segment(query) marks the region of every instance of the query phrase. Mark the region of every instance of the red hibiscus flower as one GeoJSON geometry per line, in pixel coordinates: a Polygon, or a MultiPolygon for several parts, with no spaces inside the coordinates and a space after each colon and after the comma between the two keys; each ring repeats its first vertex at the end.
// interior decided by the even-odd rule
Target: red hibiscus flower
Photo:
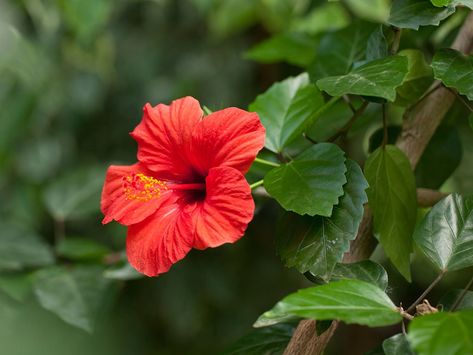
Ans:
{"type": "Polygon", "coordinates": [[[129,227],[127,237],[127,254],[130,264],[139,271],[149,276],[154,276],[168,271],[171,266],[185,256],[192,248],[203,249],[237,241],[242,235],[253,216],[254,206],[250,188],[243,175],[249,168],[264,143],[265,131],[257,115],[237,108],[227,108],[204,117],[198,101],[190,96],[173,101],[169,106],[161,104],[154,107],[145,104],[143,119],[131,134],[138,143],[138,163],[130,166],[109,166],[102,194],[101,207],[104,216],[103,224],[114,220],[129,227]]]}

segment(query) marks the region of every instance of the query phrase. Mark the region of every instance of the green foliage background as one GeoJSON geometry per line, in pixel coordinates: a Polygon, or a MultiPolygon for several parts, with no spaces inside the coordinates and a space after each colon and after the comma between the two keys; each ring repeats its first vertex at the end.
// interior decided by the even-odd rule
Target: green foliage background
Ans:
{"type": "MultiPolygon", "coordinates": [[[[297,271],[286,269],[276,254],[276,220],[283,212],[275,202],[260,197],[256,216],[244,238],[236,244],[202,252],[194,251],[168,273],[156,279],[137,278],[126,270],[116,271],[124,262],[125,228],[114,224],[102,226],[98,207],[105,168],[111,163],[131,164],[135,161],[136,143],[127,135],[141,119],[141,109],[145,102],[156,104],[190,94],[212,110],[230,106],[246,107],[273,83],[296,75],[313,61],[311,49],[318,42],[321,48],[339,44],[335,36],[319,43],[319,33],[344,27],[351,21],[348,13],[336,10],[336,4],[319,11],[325,1],[293,0],[119,0],[9,0],[0,2],[0,354],[202,354],[217,353],[250,330],[251,325],[260,314],[286,295],[310,284],[297,271]],[[248,49],[271,35],[274,43],[248,49]],[[57,305],[56,298],[72,302],[57,305]]],[[[459,136],[464,154],[458,167],[442,189],[468,193],[472,192],[473,133],[464,119],[466,109],[458,102],[445,121],[459,128],[451,144],[441,151],[455,152],[459,136]]],[[[390,294],[393,299],[414,299],[435,276],[435,269],[422,256],[416,255],[412,269],[413,286],[409,286],[388,264],[383,253],[379,250],[373,257],[390,271],[390,294]]],[[[402,41],[409,48],[449,45],[464,13],[460,11],[440,28],[423,27],[411,37],[408,31],[402,41]]],[[[373,332],[359,326],[346,326],[338,336],[353,339],[351,344],[333,341],[333,353],[356,349],[360,352],[379,345],[382,338],[400,332],[389,328],[373,332]]],[[[352,144],[343,147],[359,160],[366,158],[369,136],[382,125],[370,119],[378,113],[368,110],[352,134],[352,144]]],[[[332,110],[329,121],[319,120],[312,130],[314,139],[325,140],[346,123],[346,108],[339,105],[332,110]]],[[[437,292],[440,296],[445,289],[461,286],[471,269],[447,277],[437,292]]],[[[425,162],[423,170],[416,171],[418,181],[428,181],[432,164],[425,162]]],[[[298,85],[308,85],[305,94],[313,94],[316,89],[305,76],[298,85]]],[[[401,113],[394,109],[391,115],[393,125],[399,124],[401,113]]],[[[344,75],[343,63],[337,63],[335,75],[344,75]]],[[[384,17],[381,0],[380,11],[360,12],[384,17]]],[[[322,69],[332,71],[329,57],[322,69]]],[[[459,154],[447,157],[443,161],[458,159],[459,154]]],[[[373,60],[382,47],[371,52],[373,60]]],[[[431,146],[433,162],[437,151],[431,146]]],[[[310,111],[303,120],[312,120],[310,111]]],[[[299,150],[297,141],[291,149],[299,150]]]]}

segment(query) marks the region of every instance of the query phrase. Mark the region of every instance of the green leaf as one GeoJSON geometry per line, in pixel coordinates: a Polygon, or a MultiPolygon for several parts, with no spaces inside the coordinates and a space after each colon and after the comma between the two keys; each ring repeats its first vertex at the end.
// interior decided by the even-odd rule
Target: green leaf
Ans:
{"type": "Polygon", "coordinates": [[[96,266],[76,266],[75,268],[69,269],[62,267],[54,267],[40,270],[36,273],[33,287],[35,295],[42,307],[54,313],[66,322],[74,326],[82,329],[88,332],[92,332],[103,313],[111,304],[115,294],[114,282],[102,276],[103,268],[96,266]]]}
{"type": "Polygon", "coordinates": [[[264,93],[258,96],[254,102],[249,107],[249,111],[254,111],[258,113],[262,122],[266,129],[266,148],[274,152],[281,152],[284,147],[302,133],[305,128],[316,116],[318,109],[322,107],[324,103],[322,95],[314,85],[309,83],[308,75],[304,73],[296,77],[287,79],[273,85],[264,93]]]}
{"type": "Polygon", "coordinates": [[[369,260],[365,260],[360,262],[345,264],[347,263],[337,263],[331,275],[331,281],[334,281],[346,279],[355,279],[372,283],[372,284],[376,285],[383,290],[386,290],[388,283],[388,276],[386,271],[381,265],[369,260]]]}
{"type": "Polygon", "coordinates": [[[417,227],[414,234],[414,240],[426,256],[442,271],[450,271],[462,269],[473,265],[473,253],[471,253],[473,246],[473,195],[467,198],[455,193],[448,196],[436,204],[428,213],[417,227]]]}
{"type": "Polygon", "coordinates": [[[325,32],[338,30],[346,26],[350,23],[350,16],[342,5],[338,3],[330,2],[316,7],[305,16],[301,18],[295,18],[291,25],[291,29],[295,31],[302,32],[312,35],[314,35],[325,32]]]}
{"type": "Polygon", "coordinates": [[[392,56],[372,61],[356,68],[346,75],[329,77],[318,80],[316,84],[321,90],[325,91],[332,96],[341,96],[347,94],[363,95],[384,98],[394,102],[396,94],[396,88],[402,84],[407,74],[408,68],[408,59],[402,56],[392,56]]]}
{"type": "Polygon", "coordinates": [[[249,333],[241,338],[230,347],[224,351],[222,355],[227,355],[242,354],[247,355],[274,354],[284,350],[291,338],[295,328],[293,324],[276,324],[272,326],[253,330],[249,333]]]}
{"type": "Polygon", "coordinates": [[[395,266],[406,279],[410,281],[410,254],[412,250],[412,234],[415,224],[417,210],[416,189],[414,176],[409,162],[405,155],[395,146],[388,145],[383,148],[379,148],[369,156],[365,164],[365,175],[370,186],[367,191],[370,206],[372,210],[374,219],[374,230],[386,254],[395,266]]]}
{"type": "Polygon", "coordinates": [[[472,113],[469,117],[469,124],[472,129],[473,129],[473,115],[472,113]]]}
{"type": "Polygon", "coordinates": [[[316,40],[306,35],[298,33],[284,33],[274,36],[269,39],[259,43],[245,53],[245,58],[253,60],[262,63],[287,62],[302,67],[306,67],[312,62],[315,52],[316,40]]]}
{"type": "Polygon", "coordinates": [[[20,270],[26,268],[43,266],[52,264],[54,261],[54,257],[50,247],[42,238],[35,233],[10,224],[0,224],[0,270],[20,270]]]}
{"type": "MultiPolygon", "coordinates": [[[[464,290],[458,289],[448,291],[440,300],[439,303],[443,308],[443,310],[447,311],[451,311],[453,306],[458,298],[462,294],[464,290]]],[[[473,291],[467,291],[458,305],[456,310],[469,309],[473,308],[473,291]]]]}
{"type": "Polygon", "coordinates": [[[443,312],[417,317],[409,324],[408,340],[419,355],[444,355],[473,354],[473,309],[453,313],[443,312]]]}
{"type": "Polygon", "coordinates": [[[72,260],[87,260],[100,259],[104,257],[110,251],[107,247],[92,240],[84,238],[73,237],[69,237],[62,240],[58,243],[56,247],[56,251],[58,255],[72,260]]]}
{"type": "Polygon", "coordinates": [[[410,347],[408,340],[404,334],[397,334],[385,340],[382,345],[385,355],[415,355],[415,354],[410,347]]]}
{"type": "Polygon", "coordinates": [[[271,310],[264,313],[255,323],[254,327],[270,325],[274,320],[276,324],[281,317],[290,315],[319,320],[327,320],[338,319],[349,324],[353,323],[375,327],[388,325],[397,323],[402,319],[396,307],[389,298],[386,293],[373,284],[358,280],[343,280],[319,286],[303,289],[284,298],[271,310]]]}
{"type": "Polygon", "coordinates": [[[384,34],[383,25],[379,25],[371,34],[368,39],[366,51],[366,60],[370,61],[386,57],[388,56],[388,45],[387,40],[384,34]]]}
{"type": "Polygon", "coordinates": [[[100,196],[105,174],[105,169],[99,168],[88,168],[86,169],[79,169],[66,174],[52,182],[47,188],[45,192],[44,199],[46,206],[55,219],[61,221],[83,217],[98,212],[100,204],[100,196]]]}
{"type": "Polygon", "coordinates": [[[435,54],[431,64],[433,69],[435,78],[442,81],[445,86],[456,89],[461,94],[467,96],[469,100],[473,101],[473,56],[465,56],[460,52],[453,49],[440,49],[435,54]]]}
{"type": "Polygon", "coordinates": [[[104,271],[104,277],[111,279],[118,280],[133,280],[137,279],[144,278],[144,275],[135,270],[126,260],[120,265],[112,267],[104,271]]]}
{"type": "Polygon", "coordinates": [[[430,0],[434,6],[440,7],[447,6],[465,6],[471,8],[469,9],[473,9],[473,0],[430,0]]]}
{"type": "Polygon", "coordinates": [[[320,143],[306,150],[292,161],[270,171],[264,178],[264,185],[268,193],[278,201],[284,209],[295,212],[302,215],[307,214],[311,216],[317,215],[326,216],[331,216],[334,205],[338,203],[338,199],[343,193],[343,186],[347,181],[345,175],[346,170],[344,153],[336,144],[320,143]]]}
{"type": "Polygon", "coordinates": [[[419,100],[422,95],[424,94],[431,84],[433,80],[432,69],[426,62],[423,54],[420,50],[412,49],[407,49],[397,53],[402,56],[406,56],[408,60],[408,73],[402,85],[396,89],[397,93],[395,104],[406,107],[410,106],[419,100]]]}
{"type": "Polygon", "coordinates": [[[427,0],[394,0],[391,9],[390,16],[388,22],[391,25],[401,28],[406,28],[418,30],[420,26],[439,25],[442,20],[448,17],[455,12],[455,8],[451,7],[441,8],[435,7],[427,0]]]}
{"type": "Polygon", "coordinates": [[[338,205],[334,206],[331,217],[324,217],[320,216],[310,217],[287,213],[282,219],[278,233],[277,248],[279,254],[287,267],[295,267],[302,273],[309,270],[316,275],[328,280],[336,263],[342,260],[344,253],[349,250],[349,242],[356,237],[358,229],[363,213],[363,206],[367,201],[365,190],[368,186],[361,170],[353,160],[346,160],[347,170],[346,174],[347,182],[343,187],[344,193],[338,205]]]}
{"type": "Polygon", "coordinates": [[[355,62],[365,59],[366,49],[366,44],[371,34],[376,27],[375,25],[359,21],[356,21],[351,25],[341,30],[324,35],[321,40],[316,50],[315,60],[308,70],[312,81],[314,82],[318,79],[330,76],[347,74],[350,70],[355,62]]]}
{"type": "Polygon", "coordinates": [[[368,20],[378,22],[386,22],[389,16],[390,10],[390,0],[346,0],[346,3],[356,16],[368,20]]]}

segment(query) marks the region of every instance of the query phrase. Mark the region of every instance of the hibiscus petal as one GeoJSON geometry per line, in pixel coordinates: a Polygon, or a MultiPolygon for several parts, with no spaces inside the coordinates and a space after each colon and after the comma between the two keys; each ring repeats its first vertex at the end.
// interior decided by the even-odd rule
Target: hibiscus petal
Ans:
{"type": "Polygon", "coordinates": [[[197,100],[191,97],[186,97],[173,101],[169,106],[162,104],[153,107],[149,104],[145,104],[143,118],[141,122],[130,135],[138,142],[138,160],[151,170],[164,179],[184,182],[193,180],[197,177],[191,165],[188,158],[192,133],[195,127],[201,120],[203,113],[197,100]]]}
{"type": "Polygon", "coordinates": [[[148,276],[156,276],[169,270],[172,265],[183,258],[191,249],[194,238],[194,231],[192,217],[189,213],[187,213],[184,206],[177,203],[173,203],[161,207],[156,213],[140,223],[129,226],[126,245],[128,260],[133,267],[140,272],[148,276]]]}
{"type": "Polygon", "coordinates": [[[243,173],[247,172],[254,160],[257,154],[264,147],[265,134],[265,130],[256,113],[252,113],[236,108],[228,108],[223,110],[215,112],[204,118],[195,128],[192,141],[192,163],[196,169],[201,175],[205,176],[210,168],[218,166],[228,166],[236,169],[243,173]]]}
{"type": "Polygon", "coordinates": [[[159,181],[150,177],[150,173],[140,163],[129,166],[110,166],[107,172],[101,198],[101,208],[102,212],[105,216],[102,223],[105,224],[115,220],[124,225],[128,225],[140,222],[155,212],[163,203],[169,203],[169,199],[177,199],[171,191],[161,187],[158,183],[153,184],[149,187],[144,196],[138,195],[141,191],[133,191],[127,190],[127,184],[124,185],[124,179],[132,179],[133,176],[144,177],[156,182],[159,181]]]}
{"type": "Polygon", "coordinates": [[[200,207],[196,209],[194,218],[196,225],[196,235],[194,247],[198,249],[204,249],[208,247],[216,247],[225,243],[232,243],[240,239],[253,216],[255,205],[251,194],[251,190],[243,175],[238,170],[228,167],[211,168],[206,179],[206,196],[200,207]]]}

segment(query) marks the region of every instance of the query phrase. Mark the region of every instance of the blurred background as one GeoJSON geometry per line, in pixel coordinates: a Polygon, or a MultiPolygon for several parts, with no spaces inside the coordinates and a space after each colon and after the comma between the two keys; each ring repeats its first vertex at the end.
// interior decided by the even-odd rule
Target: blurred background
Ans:
{"type": "MultiPolygon", "coordinates": [[[[297,33],[298,38],[287,51],[298,51],[316,43],[321,32],[343,28],[351,22],[351,15],[342,5],[308,0],[1,0],[0,5],[0,354],[91,354],[218,354],[250,330],[255,319],[283,296],[309,284],[302,275],[283,266],[274,250],[275,220],[281,212],[274,202],[259,197],[256,216],[244,238],[236,244],[202,252],[193,251],[166,274],[154,279],[140,277],[127,264],[123,253],[126,229],[116,224],[102,226],[99,202],[105,170],[110,163],[130,164],[136,161],[136,144],[128,134],[140,120],[144,103],[168,103],[175,98],[190,95],[212,110],[233,106],[244,108],[274,82],[300,73],[303,66],[313,60],[311,52],[284,63],[284,51],[262,55],[257,51],[248,52],[254,45],[274,34],[297,33]]],[[[461,136],[454,132],[453,147],[463,146],[463,158],[454,165],[455,174],[443,187],[471,193],[472,133],[467,129],[461,136]]],[[[334,341],[332,353],[350,349],[362,352],[378,345],[385,334],[396,333],[399,329],[368,330],[362,327],[345,327],[339,336],[349,336],[350,343],[334,341]]],[[[426,262],[420,259],[415,263],[413,286],[409,286],[391,269],[393,284],[391,291],[395,299],[413,300],[435,275],[426,262]]],[[[448,43],[461,22],[462,14],[440,33],[422,29],[410,43],[428,46],[431,38],[448,43]]],[[[366,155],[367,135],[364,130],[357,138],[353,153],[360,160],[366,155]]],[[[463,285],[463,273],[448,277],[442,286],[463,285]]],[[[456,115],[466,115],[463,107],[458,104],[456,115]]],[[[341,108],[332,115],[346,119],[341,108]]],[[[381,262],[385,259],[379,251],[375,257],[381,262]]],[[[261,173],[255,169],[248,178],[261,173]]]]}

